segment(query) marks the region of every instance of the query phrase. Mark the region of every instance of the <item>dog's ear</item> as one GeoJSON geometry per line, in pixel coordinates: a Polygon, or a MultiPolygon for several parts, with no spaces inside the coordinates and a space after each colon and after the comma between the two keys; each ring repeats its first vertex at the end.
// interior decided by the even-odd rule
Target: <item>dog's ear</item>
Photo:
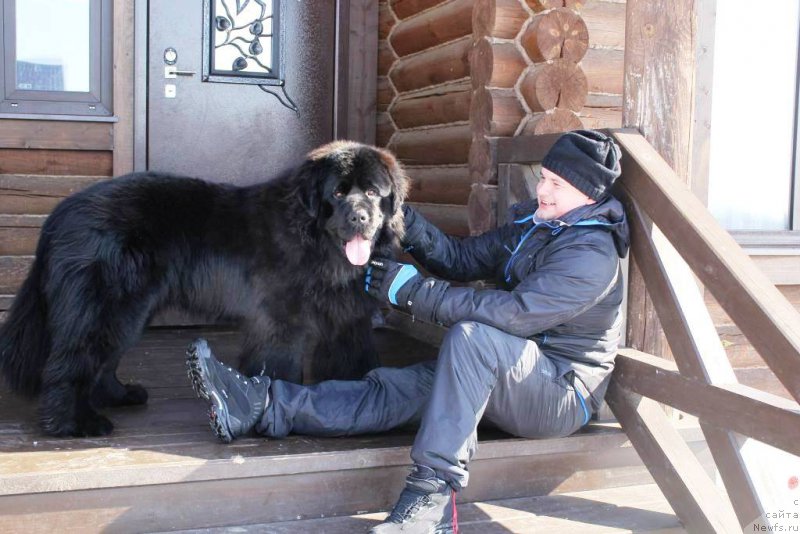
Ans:
{"type": "Polygon", "coordinates": [[[307,156],[305,163],[301,166],[298,174],[302,174],[300,181],[305,186],[297,191],[300,201],[310,216],[318,218],[326,192],[326,187],[333,177],[346,175],[352,170],[353,150],[357,144],[349,141],[338,140],[312,150],[307,156]]]}
{"type": "Polygon", "coordinates": [[[384,149],[377,149],[381,160],[388,170],[392,184],[392,213],[396,215],[401,212],[402,205],[408,194],[410,185],[410,181],[405,171],[395,157],[388,151],[384,149]]]}
{"type": "Polygon", "coordinates": [[[305,161],[297,170],[293,178],[294,186],[294,192],[298,202],[310,217],[316,218],[319,212],[322,201],[322,191],[324,186],[326,174],[325,166],[319,161],[305,161]]]}
{"type": "Polygon", "coordinates": [[[377,149],[381,160],[389,172],[392,188],[391,198],[392,214],[387,222],[387,226],[391,236],[392,245],[395,249],[399,250],[402,239],[405,233],[405,223],[403,215],[402,206],[408,194],[410,185],[410,181],[403,168],[393,155],[388,151],[384,149],[377,149]]]}

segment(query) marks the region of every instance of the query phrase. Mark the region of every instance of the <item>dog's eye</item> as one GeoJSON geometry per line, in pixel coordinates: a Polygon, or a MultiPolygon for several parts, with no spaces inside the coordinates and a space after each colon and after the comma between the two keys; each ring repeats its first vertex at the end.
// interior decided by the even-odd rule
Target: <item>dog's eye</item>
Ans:
{"type": "Polygon", "coordinates": [[[366,195],[370,197],[375,197],[379,196],[379,191],[375,188],[371,187],[366,190],[366,195]]]}
{"type": "Polygon", "coordinates": [[[341,189],[336,189],[333,193],[334,198],[339,199],[343,198],[345,195],[344,191],[341,189]]]}

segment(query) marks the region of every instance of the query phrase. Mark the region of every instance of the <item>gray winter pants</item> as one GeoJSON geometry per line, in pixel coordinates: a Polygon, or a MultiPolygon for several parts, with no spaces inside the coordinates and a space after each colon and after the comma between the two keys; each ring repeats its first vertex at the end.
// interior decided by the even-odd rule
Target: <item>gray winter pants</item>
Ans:
{"type": "Polygon", "coordinates": [[[476,451],[476,431],[478,423],[483,417],[500,429],[516,436],[538,438],[564,436],[573,433],[588,421],[588,393],[578,380],[574,386],[568,377],[557,377],[555,364],[540,352],[539,347],[532,341],[516,337],[489,326],[473,322],[462,322],[451,327],[442,344],[437,360],[400,368],[378,368],[367,374],[361,381],[327,381],[309,387],[278,380],[272,381],[270,404],[256,430],[269,437],[282,437],[292,433],[317,436],[342,436],[384,431],[411,422],[422,421],[411,452],[413,462],[430,467],[457,489],[465,487],[468,481],[467,464],[476,451]]]}

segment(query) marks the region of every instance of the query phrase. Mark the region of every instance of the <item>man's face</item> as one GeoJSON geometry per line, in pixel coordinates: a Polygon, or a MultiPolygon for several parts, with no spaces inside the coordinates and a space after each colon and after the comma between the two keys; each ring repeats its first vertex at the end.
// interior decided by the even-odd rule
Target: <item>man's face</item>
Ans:
{"type": "Polygon", "coordinates": [[[574,209],[585,205],[594,204],[595,201],[577,189],[558,175],[543,167],[542,176],[536,187],[539,206],[536,214],[539,219],[546,220],[551,220],[560,218],[565,214],[574,209]]]}

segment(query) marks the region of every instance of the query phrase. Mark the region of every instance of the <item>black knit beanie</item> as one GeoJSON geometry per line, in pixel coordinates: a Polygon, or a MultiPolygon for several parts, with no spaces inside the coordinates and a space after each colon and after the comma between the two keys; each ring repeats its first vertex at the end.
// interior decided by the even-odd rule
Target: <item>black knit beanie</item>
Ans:
{"type": "Polygon", "coordinates": [[[542,166],[563,178],[580,191],[595,200],[601,200],[608,194],[611,186],[621,172],[620,164],[621,152],[617,144],[608,136],[594,130],[577,130],[566,133],[559,138],[548,152],[542,162],[542,166]]]}

